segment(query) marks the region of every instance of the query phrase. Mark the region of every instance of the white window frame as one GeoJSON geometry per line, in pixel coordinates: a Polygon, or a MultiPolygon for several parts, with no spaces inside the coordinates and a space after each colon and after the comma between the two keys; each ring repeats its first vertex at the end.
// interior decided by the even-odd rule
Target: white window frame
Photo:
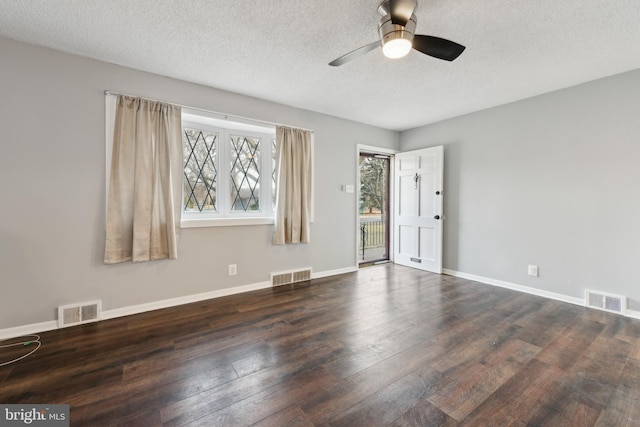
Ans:
{"type": "Polygon", "coordinates": [[[273,224],[275,215],[272,202],[272,173],[273,169],[272,154],[272,141],[275,137],[275,128],[260,127],[238,122],[225,121],[200,114],[202,113],[183,112],[182,128],[187,127],[215,132],[218,136],[217,143],[216,167],[217,173],[216,198],[217,212],[184,212],[184,173],[181,174],[182,183],[181,212],[181,228],[273,224]],[[247,212],[231,211],[231,159],[232,155],[231,142],[231,136],[260,138],[260,210],[247,212]]]}

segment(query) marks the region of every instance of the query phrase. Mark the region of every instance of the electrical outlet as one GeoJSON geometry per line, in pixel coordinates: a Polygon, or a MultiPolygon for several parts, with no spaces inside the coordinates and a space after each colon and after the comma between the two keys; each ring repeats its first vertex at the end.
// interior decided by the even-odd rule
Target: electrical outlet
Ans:
{"type": "Polygon", "coordinates": [[[229,276],[233,276],[237,274],[237,265],[235,264],[230,264],[228,267],[228,272],[229,276]]]}
{"type": "Polygon", "coordinates": [[[528,275],[534,277],[538,277],[539,273],[539,269],[537,265],[528,265],[528,275]]]}

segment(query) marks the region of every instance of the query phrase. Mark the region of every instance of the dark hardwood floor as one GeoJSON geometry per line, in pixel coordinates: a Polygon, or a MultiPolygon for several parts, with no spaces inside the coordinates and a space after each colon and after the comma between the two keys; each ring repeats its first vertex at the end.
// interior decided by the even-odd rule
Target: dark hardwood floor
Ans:
{"type": "MultiPolygon", "coordinates": [[[[129,425],[134,426],[294,426],[330,425],[341,426],[512,426],[640,426],[640,321],[465,280],[387,264],[294,286],[253,292],[81,326],[42,333],[42,347],[30,357],[0,369],[0,403],[60,403],[71,404],[71,426],[129,425]]],[[[3,352],[0,363],[10,355],[3,352]]]]}

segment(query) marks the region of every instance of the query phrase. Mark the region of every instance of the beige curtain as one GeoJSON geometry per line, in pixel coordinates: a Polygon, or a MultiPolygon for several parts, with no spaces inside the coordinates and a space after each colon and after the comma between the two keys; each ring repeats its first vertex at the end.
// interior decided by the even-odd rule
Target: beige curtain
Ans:
{"type": "Polygon", "coordinates": [[[108,198],[105,253],[104,262],[108,264],[130,261],[137,262],[177,257],[176,226],[175,221],[178,217],[175,210],[174,197],[176,193],[174,180],[179,180],[180,175],[172,176],[172,163],[174,172],[180,170],[182,160],[181,131],[181,111],[179,107],[143,99],[124,96],[117,96],[113,148],[108,198]]]}
{"type": "Polygon", "coordinates": [[[277,170],[277,192],[276,215],[273,239],[273,244],[306,243],[310,242],[310,220],[312,204],[312,162],[311,131],[284,127],[276,127],[277,150],[276,154],[277,170]]]}

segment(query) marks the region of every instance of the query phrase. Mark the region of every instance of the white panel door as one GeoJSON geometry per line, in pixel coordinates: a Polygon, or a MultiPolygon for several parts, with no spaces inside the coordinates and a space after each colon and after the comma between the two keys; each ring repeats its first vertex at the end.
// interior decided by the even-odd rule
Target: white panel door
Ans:
{"type": "Polygon", "coordinates": [[[443,193],[443,163],[444,151],[443,146],[396,154],[395,159],[394,253],[394,262],[400,264],[441,274],[442,268],[443,193]]]}

